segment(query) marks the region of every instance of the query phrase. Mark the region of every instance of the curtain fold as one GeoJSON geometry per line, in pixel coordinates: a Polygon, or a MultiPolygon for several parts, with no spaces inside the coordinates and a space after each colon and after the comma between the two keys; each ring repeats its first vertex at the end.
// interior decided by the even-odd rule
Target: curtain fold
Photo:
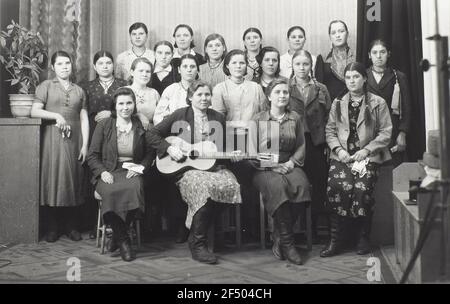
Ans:
{"type": "Polygon", "coordinates": [[[421,159],[426,146],[425,143],[425,118],[423,73],[419,66],[419,62],[423,58],[422,47],[421,10],[420,0],[380,0],[381,16],[381,22],[371,21],[367,21],[367,11],[370,7],[365,0],[358,0],[357,43],[357,60],[369,66],[368,50],[370,42],[375,39],[384,39],[391,47],[391,55],[390,62],[393,67],[405,73],[408,77],[412,96],[411,105],[412,116],[410,131],[408,135],[408,146],[407,153],[410,161],[415,161],[421,159]]]}
{"type": "MultiPolygon", "coordinates": [[[[86,79],[92,79],[94,74],[91,63],[93,54],[101,49],[101,45],[103,10],[104,0],[21,0],[21,13],[20,17],[21,23],[29,27],[31,30],[40,32],[44,40],[48,44],[49,57],[57,50],[63,50],[69,53],[72,57],[74,61],[73,70],[76,81],[80,81],[86,79]]],[[[51,69],[47,69],[44,78],[50,78],[54,76],[51,69]]]]}

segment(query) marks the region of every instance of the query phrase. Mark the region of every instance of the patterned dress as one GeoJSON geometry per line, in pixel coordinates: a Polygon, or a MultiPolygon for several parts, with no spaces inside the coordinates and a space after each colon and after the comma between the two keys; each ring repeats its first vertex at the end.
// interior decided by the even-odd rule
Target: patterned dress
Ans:
{"type": "Polygon", "coordinates": [[[36,96],[34,102],[43,104],[45,110],[61,114],[71,127],[71,134],[69,138],[63,137],[61,131],[54,124],[55,121],[45,121],[43,128],[42,150],[41,173],[40,201],[42,205],[54,207],[72,207],[81,205],[84,202],[82,193],[83,191],[83,184],[84,170],[78,158],[82,144],[82,140],[80,116],[80,111],[86,108],[86,100],[84,91],[78,85],[71,83],[67,90],[56,79],[43,81],[36,89],[36,96]]]}
{"type": "MultiPolygon", "coordinates": [[[[367,215],[372,210],[374,203],[372,196],[373,191],[377,178],[377,171],[379,164],[370,161],[366,166],[367,172],[362,178],[357,174],[353,174],[351,170],[354,162],[345,163],[332,159],[329,172],[327,192],[329,205],[335,213],[341,216],[354,218],[367,215]]],[[[351,156],[361,149],[357,129],[357,123],[360,112],[362,101],[356,102],[350,100],[348,108],[349,112],[349,119],[350,131],[347,143],[347,151],[351,156]]]]}
{"type": "MultiPolygon", "coordinates": [[[[240,186],[232,172],[221,166],[217,166],[210,171],[192,170],[187,171],[177,183],[182,197],[188,206],[188,210],[186,220],[186,227],[190,228],[193,217],[198,210],[207,203],[208,199],[221,203],[238,204],[242,202],[240,191],[240,186]]],[[[197,112],[194,109],[194,138],[195,142],[203,141],[208,139],[210,131],[207,116],[197,112]]]]}

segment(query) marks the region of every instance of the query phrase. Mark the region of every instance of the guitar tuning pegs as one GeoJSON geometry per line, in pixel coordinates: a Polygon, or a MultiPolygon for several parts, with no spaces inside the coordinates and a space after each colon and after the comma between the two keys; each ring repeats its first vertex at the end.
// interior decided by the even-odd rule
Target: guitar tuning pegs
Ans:
{"type": "Polygon", "coordinates": [[[420,68],[421,66],[422,71],[427,72],[430,68],[431,67],[436,65],[430,63],[427,59],[422,59],[419,64],[420,68]]]}

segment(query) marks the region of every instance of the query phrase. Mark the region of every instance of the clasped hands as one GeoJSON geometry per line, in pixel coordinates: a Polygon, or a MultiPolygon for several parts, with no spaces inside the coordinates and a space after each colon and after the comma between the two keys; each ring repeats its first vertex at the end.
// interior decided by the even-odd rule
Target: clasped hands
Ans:
{"type": "Polygon", "coordinates": [[[361,161],[365,159],[369,156],[370,152],[369,150],[364,148],[358,151],[354,154],[351,157],[350,155],[345,149],[341,148],[337,153],[339,160],[344,163],[355,162],[361,161]]]}
{"type": "MultiPolygon", "coordinates": [[[[104,183],[109,184],[113,184],[114,182],[114,178],[112,174],[109,172],[105,171],[101,173],[101,179],[104,183]]],[[[140,173],[130,170],[128,170],[126,177],[128,179],[133,178],[131,177],[139,176],[140,174],[140,173]]]]}

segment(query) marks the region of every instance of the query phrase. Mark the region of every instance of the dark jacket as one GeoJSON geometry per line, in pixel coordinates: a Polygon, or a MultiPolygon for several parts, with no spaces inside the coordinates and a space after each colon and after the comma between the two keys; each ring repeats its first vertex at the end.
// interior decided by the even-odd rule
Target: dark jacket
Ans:
{"type": "Polygon", "coordinates": [[[314,81],[314,86],[313,93],[310,93],[306,102],[304,101],[302,96],[292,79],[291,78],[289,87],[290,95],[289,104],[290,110],[297,112],[304,121],[308,128],[314,145],[317,145],[326,143],[325,132],[325,128],[331,106],[331,99],[326,86],[319,82],[314,81]]]}
{"type": "MultiPolygon", "coordinates": [[[[95,184],[103,171],[111,172],[117,169],[118,163],[117,132],[115,118],[110,117],[99,122],[96,127],[93,135],[87,159],[89,167],[93,173],[92,183],[95,184]]],[[[149,134],[143,128],[139,119],[132,117],[132,130],[134,130],[133,147],[133,163],[144,165],[146,171],[148,170],[154,158],[154,150],[152,149],[148,138],[149,134]]]]}
{"type": "Polygon", "coordinates": [[[348,90],[345,84],[345,81],[341,80],[333,71],[331,68],[331,64],[324,61],[320,54],[317,58],[315,72],[316,79],[327,87],[331,100],[333,100],[336,98],[340,98],[348,92],[348,90]]]}
{"type": "Polygon", "coordinates": [[[379,83],[377,83],[370,68],[367,71],[368,78],[367,83],[367,90],[385,99],[390,111],[393,124],[393,140],[395,141],[399,131],[402,131],[408,133],[410,127],[411,113],[411,96],[407,78],[405,74],[395,69],[399,83],[401,95],[401,114],[400,116],[392,114],[392,99],[396,78],[392,68],[387,68],[379,83]]]}
{"type": "MultiPolygon", "coordinates": [[[[155,149],[159,159],[165,156],[170,145],[165,139],[167,136],[179,136],[190,143],[194,143],[194,113],[192,107],[188,106],[177,110],[168,116],[153,128],[149,130],[149,139],[151,146],[155,149]]],[[[225,147],[225,116],[217,111],[211,109],[207,109],[207,115],[211,130],[213,127],[212,122],[216,122],[222,127],[222,133],[218,133],[211,131],[211,137],[215,134],[222,137],[223,143],[223,147],[225,147]]],[[[220,152],[220,147],[218,147],[220,152]]]]}

